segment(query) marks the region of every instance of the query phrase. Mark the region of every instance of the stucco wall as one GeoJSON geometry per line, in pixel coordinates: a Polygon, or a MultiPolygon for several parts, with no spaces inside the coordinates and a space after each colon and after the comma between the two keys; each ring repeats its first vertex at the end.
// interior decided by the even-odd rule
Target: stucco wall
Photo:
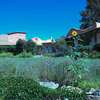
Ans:
{"type": "Polygon", "coordinates": [[[8,44],[8,35],[0,35],[0,45],[3,45],[8,44]]]}
{"type": "Polygon", "coordinates": [[[8,35],[8,42],[12,45],[16,45],[16,42],[20,39],[25,40],[26,36],[25,34],[19,34],[18,33],[14,34],[8,35]]]}
{"type": "Polygon", "coordinates": [[[21,34],[17,33],[16,34],[4,35],[0,35],[0,45],[16,45],[16,43],[19,39],[26,40],[26,34],[23,34],[19,33],[21,34]]]}

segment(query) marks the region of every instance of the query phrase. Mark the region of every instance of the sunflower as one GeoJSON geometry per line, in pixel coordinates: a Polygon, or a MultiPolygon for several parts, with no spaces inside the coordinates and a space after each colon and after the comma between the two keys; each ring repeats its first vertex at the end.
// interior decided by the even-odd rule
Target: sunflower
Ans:
{"type": "Polygon", "coordinates": [[[74,30],[71,34],[73,35],[71,36],[75,36],[74,37],[78,35],[79,34],[75,31],[74,30]]]}

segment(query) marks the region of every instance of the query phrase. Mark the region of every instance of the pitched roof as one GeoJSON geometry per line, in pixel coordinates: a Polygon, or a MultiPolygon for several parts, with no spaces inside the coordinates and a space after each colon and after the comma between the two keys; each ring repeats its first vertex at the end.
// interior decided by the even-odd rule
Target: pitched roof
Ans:
{"type": "Polygon", "coordinates": [[[75,31],[80,35],[84,34],[88,32],[90,32],[97,29],[100,29],[100,23],[96,22],[95,24],[85,29],[77,29],[73,28],[71,29],[70,30],[67,35],[66,37],[68,38],[72,37],[71,34],[74,30],[75,31]]]}
{"type": "Polygon", "coordinates": [[[8,35],[15,34],[26,34],[26,32],[11,32],[13,33],[8,33],[8,35]]]}

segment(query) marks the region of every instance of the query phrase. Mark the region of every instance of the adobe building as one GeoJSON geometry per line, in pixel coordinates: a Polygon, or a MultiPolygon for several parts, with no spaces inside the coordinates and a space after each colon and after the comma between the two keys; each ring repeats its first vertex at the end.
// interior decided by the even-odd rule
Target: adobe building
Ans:
{"type": "Polygon", "coordinates": [[[37,52],[40,54],[48,53],[52,53],[54,51],[52,49],[55,42],[56,41],[52,38],[46,40],[42,40],[42,39],[38,37],[34,37],[33,39],[32,37],[32,40],[35,44],[36,42],[37,48],[37,52]]]}
{"type": "Polygon", "coordinates": [[[0,36],[0,46],[5,46],[16,45],[16,43],[19,39],[26,40],[26,33],[24,32],[12,32],[14,33],[2,34],[0,36]]]}
{"type": "Polygon", "coordinates": [[[74,36],[72,35],[76,35],[80,37],[78,41],[78,45],[79,44],[81,40],[86,46],[91,46],[89,47],[94,48],[96,45],[97,47],[100,51],[100,23],[96,22],[96,24],[94,24],[94,25],[89,27],[85,29],[79,29],[81,30],[77,29],[74,29],[74,28],[70,30],[67,36],[66,35],[66,39],[67,43],[69,40],[72,44],[73,47],[74,45],[74,43],[72,42],[74,42],[73,38],[74,36]]]}

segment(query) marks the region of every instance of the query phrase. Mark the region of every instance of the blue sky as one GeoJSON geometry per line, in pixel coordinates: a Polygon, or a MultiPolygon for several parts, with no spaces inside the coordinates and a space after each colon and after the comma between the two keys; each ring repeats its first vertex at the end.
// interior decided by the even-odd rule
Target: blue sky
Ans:
{"type": "Polygon", "coordinates": [[[35,37],[39,37],[45,39],[49,38],[50,37],[58,38],[67,34],[68,30],[73,27],[74,27],[78,28],[80,23],[79,21],[80,19],[80,11],[84,10],[84,9],[86,5],[86,0],[0,0],[0,34],[3,33],[14,32],[19,31],[23,31],[27,33],[27,37],[30,38],[35,37]]]}

